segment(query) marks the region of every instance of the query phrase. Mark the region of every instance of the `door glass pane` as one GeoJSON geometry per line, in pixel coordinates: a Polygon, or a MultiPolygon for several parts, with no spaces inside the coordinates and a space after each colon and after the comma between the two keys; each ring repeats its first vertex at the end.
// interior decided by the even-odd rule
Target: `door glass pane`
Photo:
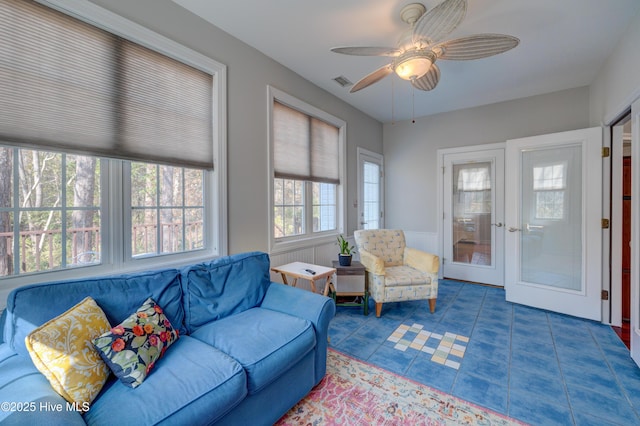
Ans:
{"type": "Polygon", "coordinates": [[[363,229],[378,229],[380,225],[380,165],[365,161],[363,168],[364,195],[363,202],[363,229]]]}
{"type": "Polygon", "coordinates": [[[454,164],[453,169],[453,180],[452,207],[453,217],[452,226],[454,262],[488,266],[492,265],[492,234],[491,229],[492,207],[492,162],[479,162],[475,163],[454,164]]]}
{"type": "Polygon", "coordinates": [[[520,239],[521,255],[520,261],[521,281],[566,289],[581,290],[582,271],[582,146],[569,146],[567,147],[522,152],[522,186],[520,239]]]}

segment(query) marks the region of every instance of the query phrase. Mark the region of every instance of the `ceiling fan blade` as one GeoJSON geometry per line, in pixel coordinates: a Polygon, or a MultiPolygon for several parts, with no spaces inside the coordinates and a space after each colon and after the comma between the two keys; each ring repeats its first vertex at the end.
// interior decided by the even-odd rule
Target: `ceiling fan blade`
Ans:
{"type": "Polygon", "coordinates": [[[413,39],[414,43],[422,41],[430,45],[441,40],[458,26],[465,16],[467,8],[467,0],[446,0],[427,12],[419,18],[414,27],[413,34],[413,39]]]}
{"type": "Polygon", "coordinates": [[[433,49],[438,55],[438,59],[457,60],[472,60],[491,56],[505,52],[516,47],[519,43],[519,39],[512,36],[496,34],[478,34],[447,41],[437,45],[433,49]],[[441,52],[437,52],[440,47],[441,52]]]}
{"type": "Polygon", "coordinates": [[[411,83],[415,88],[420,90],[427,91],[434,89],[437,85],[439,81],[440,77],[440,70],[434,62],[430,68],[428,72],[423,76],[417,79],[412,80],[411,83]]]}
{"type": "Polygon", "coordinates": [[[350,93],[353,93],[369,86],[377,82],[393,72],[393,69],[390,64],[388,64],[378,69],[364,77],[360,80],[350,89],[350,93]]]}
{"type": "Polygon", "coordinates": [[[394,57],[399,55],[400,51],[399,49],[388,47],[338,47],[330,49],[332,52],[349,55],[364,56],[387,56],[394,57]]]}

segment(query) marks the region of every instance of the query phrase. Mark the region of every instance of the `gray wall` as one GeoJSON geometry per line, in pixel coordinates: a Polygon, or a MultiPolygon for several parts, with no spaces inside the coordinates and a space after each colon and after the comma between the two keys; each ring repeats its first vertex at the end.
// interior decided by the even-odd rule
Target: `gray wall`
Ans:
{"type": "Polygon", "coordinates": [[[640,44],[640,11],[629,25],[621,40],[611,54],[594,82],[590,87],[591,121],[592,125],[610,125],[613,120],[627,109],[633,101],[640,97],[640,56],[638,48],[640,44]]]}
{"type": "Polygon", "coordinates": [[[424,117],[413,123],[409,121],[384,125],[384,144],[386,196],[385,200],[387,216],[385,225],[390,228],[400,228],[412,232],[436,232],[437,186],[437,149],[502,142],[510,139],[589,127],[589,89],[584,87],[564,91],[424,117]]]}
{"type": "Polygon", "coordinates": [[[375,152],[382,153],[382,124],[350,106],[254,49],[168,0],[91,0],[99,5],[214,59],[226,65],[228,74],[228,181],[229,253],[256,250],[267,251],[270,228],[268,221],[268,152],[267,85],[271,85],[294,96],[347,122],[347,233],[351,235],[357,224],[357,212],[353,205],[356,194],[357,170],[356,147],[360,146],[375,152]]]}
{"type": "Polygon", "coordinates": [[[356,227],[357,213],[353,205],[356,195],[356,146],[385,154],[386,186],[386,227],[402,227],[406,231],[436,232],[436,149],[500,142],[509,139],[600,125],[607,117],[618,113],[632,101],[631,97],[640,90],[640,59],[635,48],[640,42],[640,14],[636,17],[592,86],[419,118],[416,123],[404,122],[383,125],[363,114],[233,37],[188,12],[169,0],[91,0],[100,5],[227,65],[228,69],[228,123],[229,249],[231,253],[249,250],[267,250],[269,227],[267,216],[267,127],[266,86],[270,84],[348,122],[347,175],[347,233],[351,234],[356,227]]]}
{"type": "Polygon", "coordinates": [[[602,68],[594,82],[590,86],[527,98],[430,116],[416,120],[415,124],[408,122],[385,124],[383,137],[386,175],[386,226],[418,232],[436,232],[437,160],[437,149],[501,142],[509,139],[610,124],[618,116],[623,113],[640,94],[640,58],[637,48],[640,43],[640,12],[630,24],[622,38],[602,68]]]}

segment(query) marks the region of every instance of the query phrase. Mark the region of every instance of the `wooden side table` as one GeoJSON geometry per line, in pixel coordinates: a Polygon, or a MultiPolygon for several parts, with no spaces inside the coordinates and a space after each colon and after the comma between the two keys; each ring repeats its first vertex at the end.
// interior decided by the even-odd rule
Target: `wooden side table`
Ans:
{"type": "Polygon", "coordinates": [[[330,290],[333,291],[333,285],[332,278],[336,271],[336,269],[317,265],[300,262],[294,262],[287,264],[271,268],[271,270],[277,273],[280,273],[284,284],[295,287],[299,278],[307,280],[310,282],[312,292],[316,293],[316,282],[325,279],[325,283],[323,291],[323,295],[327,296],[329,294],[330,290]],[[290,285],[287,278],[287,277],[294,278],[290,285]]]}
{"type": "Polygon", "coordinates": [[[365,269],[364,265],[357,261],[352,261],[351,266],[341,266],[338,261],[333,261],[333,266],[336,270],[336,276],[335,291],[332,292],[332,297],[336,302],[336,306],[359,306],[363,307],[364,315],[368,315],[368,289],[366,284],[365,269]],[[342,302],[338,303],[337,296],[344,297],[361,297],[361,302],[342,302]]]}

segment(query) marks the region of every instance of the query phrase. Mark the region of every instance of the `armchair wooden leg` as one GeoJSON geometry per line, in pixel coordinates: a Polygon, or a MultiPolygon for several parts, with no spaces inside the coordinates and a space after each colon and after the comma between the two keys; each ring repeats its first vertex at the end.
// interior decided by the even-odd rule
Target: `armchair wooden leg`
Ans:
{"type": "Polygon", "coordinates": [[[435,297],[434,299],[429,299],[429,304],[430,312],[433,313],[435,312],[436,301],[435,297]]]}
{"type": "Polygon", "coordinates": [[[382,306],[383,304],[379,302],[376,302],[375,310],[376,312],[376,317],[378,317],[378,319],[381,315],[382,306]]]}

